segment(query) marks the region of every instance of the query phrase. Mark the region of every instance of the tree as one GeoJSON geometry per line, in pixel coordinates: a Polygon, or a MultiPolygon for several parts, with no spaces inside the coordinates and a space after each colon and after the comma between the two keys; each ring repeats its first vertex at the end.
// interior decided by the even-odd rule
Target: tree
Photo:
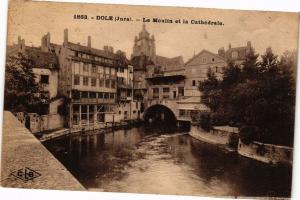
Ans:
{"type": "Polygon", "coordinates": [[[6,67],[5,82],[5,87],[4,94],[5,92],[4,110],[10,110],[14,112],[20,111],[27,112],[38,112],[39,105],[41,104],[41,100],[38,94],[39,88],[35,81],[35,77],[33,73],[32,69],[34,65],[33,61],[26,55],[22,53],[18,53],[17,55],[12,55],[7,57],[6,67]]]}
{"type": "Polygon", "coordinates": [[[293,69],[295,61],[294,57],[287,53],[279,60],[277,55],[273,54],[272,49],[268,48],[264,55],[260,56],[262,61],[258,62],[258,55],[252,50],[247,54],[244,62],[240,65],[236,65],[230,62],[224,72],[223,80],[214,85],[211,77],[202,82],[205,87],[200,88],[205,98],[211,99],[211,102],[203,102],[212,110],[210,122],[214,125],[224,125],[231,124],[240,127],[243,140],[250,142],[250,139],[268,143],[288,145],[293,145],[293,140],[295,101],[295,80],[293,74],[293,69]]]}

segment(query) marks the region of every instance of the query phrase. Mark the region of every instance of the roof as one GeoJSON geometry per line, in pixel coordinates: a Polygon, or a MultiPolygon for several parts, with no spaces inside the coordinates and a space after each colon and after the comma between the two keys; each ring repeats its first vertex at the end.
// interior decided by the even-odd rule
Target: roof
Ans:
{"type": "Polygon", "coordinates": [[[34,63],[36,67],[43,68],[47,68],[51,69],[58,68],[58,60],[55,54],[50,52],[44,52],[40,50],[42,49],[35,47],[27,47],[26,45],[25,51],[26,53],[29,57],[34,63]]]}
{"type": "Polygon", "coordinates": [[[248,51],[250,47],[246,46],[241,46],[243,47],[236,47],[228,49],[225,53],[226,58],[229,59],[233,59],[232,56],[232,52],[238,52],[238,57],[235,59],[233,60],[241,60],[245,59],[246,55],[247,55],[247,51],[248,51]]]}
{"type": "Polygon", "coordinates": [[[72,43],[73,42],[68,42],[67,45],[67,47],[71,49],[72,50],[73,50],[86,53],[91,54],[102,57],[113,59],[115,58],[115,54],[111,52],[103,50],[93,48],[89,48],[89,47],[78,44],[72,43]]]}
{"type": "Polygon", "coordinates": [[[217,54],[215,54],[205,49],[203,49],[203,50],[199,52],[199,53],[195,55],[186,62],[185,65],[189,64],[191,62],[196,58],[200,56],[201,54],[206,53],[213,55],[213,56],[222,60],[225,62],[226,62],[225,58],[222,57],[217,54]]]}

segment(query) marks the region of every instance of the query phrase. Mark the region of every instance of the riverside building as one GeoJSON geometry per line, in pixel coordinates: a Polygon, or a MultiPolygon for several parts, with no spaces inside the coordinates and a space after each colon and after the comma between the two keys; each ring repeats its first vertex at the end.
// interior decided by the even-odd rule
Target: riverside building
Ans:
{"type": "Polygon", "coordinates": [[[64,41],[59,54],[59,61],[60,65],[59,76],[59,87],[58,91],[60,95],[64,96],[67,102],[66,107],[67,126],[74,130],[78,129],[91,130],[100,128],[105,126],[109,123],[113,123],[115,118],[117,85],[117,72],[116,67],[118,63],[116,55],[113,51],[113,47],[104,46],[103,50],[92,48],[90,35],[88,38],[87,46],[73,43],[68,40],[68,29],[64,29],[64,41]]]}

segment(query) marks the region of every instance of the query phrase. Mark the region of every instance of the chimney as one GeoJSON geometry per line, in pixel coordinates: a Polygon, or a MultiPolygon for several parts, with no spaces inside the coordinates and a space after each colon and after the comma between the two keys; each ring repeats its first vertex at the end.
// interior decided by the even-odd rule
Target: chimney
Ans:
{"type": "Polygon", "coordinates": [[[64,29],[64,43],[68,43],[68,29],[64,29]]]}
{"type": "Polygon", "coordinates": [[[113,47],[111,46],[106,45],[103,47],[104,51],[111,53],[113,53],[113,47]]]}
{"type": "Polygon", "coordinates": [[[88,48],[91,48],[91,36],[88,36],[88,45],[87,43],[88,48]]]}
{"type": "Polygon", "coordinates": [[[51,33],[47,32],[46,41],[47,46],[50,46],[50,34],[51,33]]]}
{"type": "Polygon", "coordinates": [[[21,36],[19,34],[18,39],[18,43],[16,44],[21,45],[21,36]]]}
{"type": "Polygon", "coordinates": [[[22,39],[20,41],[19,47],[21,52],[25,52],[25,41],[26,40],[22,39]]]}
{"type": "Polygon", "coordinates": [[[49,51],[50,43],[50,33],[48,32],[47,34],[42,37],[41,42],[41,49],[42,51],[47,52],[49,51]]]}
{"type": "Polygon", "coordinates": [[[225,58],[225,51],[224,47],[221,47],[218,51],[218,55],[224,58],[225,58]]]}
{"type": "Polygon", "coordinates": [[[231,49],[231,44],[230,42],[228,48],[231,49]]]}
{"type": "Polygon", "coordinates": [[[247,43],[247,47],[250,48],[251,48],[251,41],[248,41],[247,43]]]}

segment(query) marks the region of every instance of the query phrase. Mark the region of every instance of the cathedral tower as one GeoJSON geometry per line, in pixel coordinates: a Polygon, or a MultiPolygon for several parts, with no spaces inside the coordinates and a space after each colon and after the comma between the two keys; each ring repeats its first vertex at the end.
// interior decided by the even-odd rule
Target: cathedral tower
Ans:
{"type": "Polygon", "coordinates": [[[141,56],[143,55],[149,57],[152,62],[155,63],[156,63],[156,54],[155,39],[153,34],[150,38],[150,36],[149,32],[146,29],[146,27],[144,23],[142,29],[142,30],[139,34],[139,35],[135,37],[134,43],[133,52],[131,57],[141,56]]]}

